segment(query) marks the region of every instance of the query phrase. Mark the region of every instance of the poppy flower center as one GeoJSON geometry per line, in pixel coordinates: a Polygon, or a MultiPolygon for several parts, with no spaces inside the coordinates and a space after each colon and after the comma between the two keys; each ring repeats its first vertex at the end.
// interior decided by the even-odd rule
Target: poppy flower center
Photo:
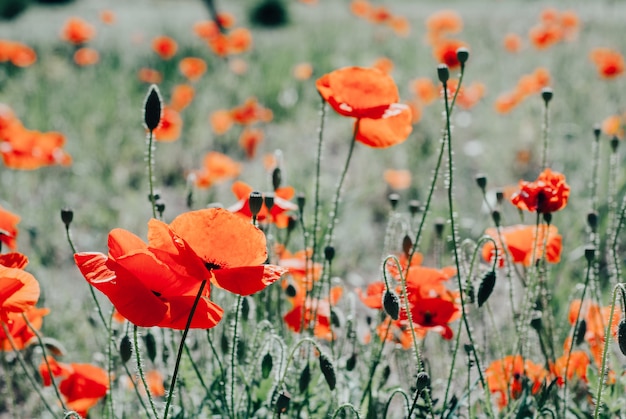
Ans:
{"type": "Polygon", "coordinates": [[[210,271],[214,269],[219,269],[223,268],[219,265],[211,262],[206,262],[205,265],[206,269],[210,271]]]}
{"type": "Polygon", "coordinates": [[[433,316],[431,312],[427,311],[424,314],[424,325],[427,326],[431,324],[433,319],[433,316]]]}

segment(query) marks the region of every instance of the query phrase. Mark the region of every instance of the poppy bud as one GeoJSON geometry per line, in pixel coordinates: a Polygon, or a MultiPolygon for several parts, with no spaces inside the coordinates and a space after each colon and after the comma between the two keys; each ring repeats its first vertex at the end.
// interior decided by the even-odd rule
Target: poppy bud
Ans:
{"type": "Polygon", "coordinates": [[[494,210],[491,215],[495,225],[498,226],[500,226],[501,219],[501,215],[500,211],[496,210],[494,210]]]}
{"type": "Polygon", "coordinates": [[[479,286],[477,297],[477,303],[480,308],[487,300],[491,294],[494,288],[496,279],[496,274],[493,270],[486,273],[483,277],[479,286]]]}
{"type": "Polygon", "coordinates": [[[407,235],[405,235],[402,242],[402,247],[404,254],[408,257],[413,247],[412,239],[407,235]]]}
{"type": "Polygon", "coordinates": [[[412,216],[414,216],[419,212],[421,208],[421,204],[419,200],[413,200],[409,201],[409,212],[410,212],[412,216]]]}
{"type": "Polygon", "coordinates": [[[467,61],[469,57],[469,51],[466,47],[462,47],[457,49],[456,53],[457,59],[463,67],[467,61]]]}
{"type": "Polygon", "coordinates": [[[335,248],[332,246],[326,246],[324,250],[324,255],[326,260],[330,263],[334,259],[335,255],[335,248]]]}
{"type": "Polygon", "coordinates": [[[151,202],[152,202],[153,199],[155,202],[160,200],[160,193],[155,191],[153,195],[148,194],[148,201],[151,202]]]}
{"type": "Polygon", "coordinates": [[[388,200],[391,206],[392,210],[395,210],[399,201],[400,197],[398,194],[394,193],[388,195],[388,200]]]}
{"type": "Polygon", "coordinates": [[[384,366],[381,376],[381,385],[385,384],[387,380],[388,380],[391,373],[391,369],[389,365],[385,365],[385,368],[384,366]]]}
{"type": "Polygon", "coordinates": [[[271,355],[268,351],[264,356],[261,363],[261,368],[263,380],[268,378],[273,367],[273,360],[271,355]]]}
{"type": "Polygon", "coordinates": [[[72,210],[68,208],[63,208],[61,211],[61,218],[67,229],[70,225],[73,220],[73,210],[72,210]]]}
{"type": "Polygon", "coordinates": [[[476,175],[475,178],[476,183],[480,189],[484,192],[486,187],[487,181],[487,179],[485,175],[481,173],[476,175]]]}
{"type": "Polygon", "coordinates": [[[615,153],[617,150],[619,144],[619,140],[617,137],[613,137],[610,142],[611,148],[613,153],[615,153]]]}
{"type": "Polygon", "coordinates": [[[626,319],[622,319],[618,325],[618,331],[617,335],[619,347],[621,352],[626,356],[626,319]]]}
{"type": "Polygon", "coordinates": [[[155,359],[157,352],[156,345],[156,341],[153,334],[149,331],[144,337],[144,339],[148,356],[148,357],[153,363],[155,359]]]}
{"type": "MultiPolygon", "coordinates": [[[[547,224],[551,224],[552,218],[552,213],[548,212],[544,213],[543,214],[543,219],[547,224]]],[[[539,195],[542,196],[544,195],[539,195]]]]}
{"type": "Polygon", "coordinates": [[[302,214],[303,210],[306,200],[305,196],[302,194],[298,194],[296,199],[300,214],[302,214]]]}
{"type": "Polygon", "coordinates": [[[598,213],[594,211],[590,211],[587,215],[587,223],[593,232],[595,233],[597,228],[598,222],[598,213]]]}
{"type": "Polygon", "coordinates": [[[269,193],[264,195],[264,202],[269,212],[273,208],[274,204],[274,194],[269,193]]]}
{"type": "Polygon", "coordinates": [[[150,86],[149,91],[145,99],[144,104],[144,123],[147,129],[152,132],[157,128],[161,119],[162,107],[162,102],[159,90],[157,86],[153,84],[150,86]]]}
{"type": "Polygon", "coordinates": [[[119,350],[120,356],[123,363],[126,363],[131,358],[132,354],[132,343],[128,335],[124,335],[121,341],[120,340],[119,350]]]}
{"type": "Polygon", "coordinates": [[[594,124],[593,129],[593,133],[596,141],[598,141],[601,133],[601,126],[598,124],[594,124]]]}
{"type": "Polygon", "coordinates": [[[547,106],[549,102],[550,102],[553,96],[553,92],[552,88],[548,87],[544,87],[541,92],[542,100],[543,98],[544,102],[546,105],[547,106]]]}
{"type": "Polygon", "coordinates": [[[297,292],[295,287],[291,284],[288,284],[286,288],[285,289],[285,294],[289,297],[295,297],[296,293],[297,292]]]}
{"type": "Polygon", "coordinates": [[[463,346],[465,351],[467,355],[470,355],[474,350],[474,348],[472,344],[466,343],[463,346]]]}
{"type": "Polygon", "coordinates": [[[243,297],[241,303],[241,317],[243,321],[244,321],[248,320],[249,316],[250,309],[250,305],[249,301],[247,297],[243,297]]]}
{"type": "Polygon", "coordinates": [[[357,360],[357,356],[356,352],[353,352],[351,356],[347,359],[346,364],[346,369],[347,371],[351,371],[355,368],[357,360]]]}
{"type": "Polygon", "coordinates": [[[592,263],[595,258],[596,249],[595,246],[589,245],[585,247],[585,252],[584,250],[585,257],[588,263],[592,263]]]}
{"type": "Polygon", "coordinates": [[[416,393],[420,393],[424,390],[428,389],[430,386],[430,377],[428,373],[424,371],[422,371],[417,374],[416,381],[416,393]]]}
{"type": "Polygon", "coordinates": [[[435,226],[435,231],[437,238],[441,239],[442,238],[445,222],[446,221],[442,218],[437,218],[436,220],[435,218],[435,223],[434,228],[435,226]]]}
{"type": "Polygon", "coordinates": [[[576,337],[575,341],[576,345],[579,345],[583,343],[587,328],[586,322],[585,319],[581,319],[579,323],[578,329],[576,333],[576,337]]]}
{"type": "Polygon", "coordinates": [[[311,380],[311,376],[310,367],[308,363],[302,371],[299,378],[299,389],[300,393],[303,393],[308,387],[311,380]]]}
{"type": "Polygon", "coordinates": [[[336,377],[334,367],[330,360],[327,356],[322,353],[320,353],[319,359],[319,363],[320,369],[325,378],[326,381],[331,391],[334,390],[336,383],[336,377]]]}
{"type": "Polygon", "coordinates": [[[278,414],[286,413],[289,407],[291,396],[289,392],[285,391],[284,391],[279,394],[275,407],[275,412],[278,414]]]}
{"type": "Polygon", "coordinates": [[[264,199],[263,200],[263,196],[260,192],[256,191],[254,191],[250,193],[249,198],[249,206],[253,217],[256,218],[262,207],[264,199]]]}
{"type": "Polygon", "coordinates": [[[330,311],[330,315],[331,325],[338,328],[342,326],[341,325],[340,318],[335,309],[331,309],[330,311]]]}
{"type": "Polygon", "coordinates": [[[386,290],[383,296],[383,307],[385,311],[393,320],[398,320],[399,316],[400,305],[398,296],[392,291],[386,290]]]}
{"type": "Polygon", "coordinates": [[[445,85],[447,82],[449,78],[449,69],[447,65],[445,64],[439,64],[437,67],[437,73],[439,81],[445,85]]]}
{"type": "Polygon", "coordinates": [[[155,202],[155,207],[161,218],[162,218],[165,208],[165,203],[162,201],[157,201],[159,202],[155,202]]]}
{"type": "Polygon", "coordinates": [[[296,228],[298,223],[298,219],[297,216],[293,215],[292,215],[288,217],[287,229],[288,233],[290,233],[296,228]]]}
{"type": "Polygon", "coordinates": [[[541,331],[543,327],[542,322],[542,313],[539,311],[535,311],[532,318],[530,322],[530,326],[539,333],[541,331]]]}
{"type": "Polygon", "coordinates": [[[278,166],[273,170],[272,175],[272,183],[274,190],[278,189],[280,187],[282,180],[282,175],[281,170],[278,166]]]}

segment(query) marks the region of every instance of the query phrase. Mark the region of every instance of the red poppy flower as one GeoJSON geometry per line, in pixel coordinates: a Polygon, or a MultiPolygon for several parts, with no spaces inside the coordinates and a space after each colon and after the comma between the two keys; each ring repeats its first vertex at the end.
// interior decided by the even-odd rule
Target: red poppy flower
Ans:
{"type": "MultiPolygon", "coordinates": [[[[202,280],[211,278],[211,274],[187,242],[164,223],[153,219],[148,224],[149,244],[144,243],[139,237],[123,229],[115,229],[109,233],[109,256],[99,253],[75,253],[75,260],[85,279],[109,298],[117,310],[127,319],[138,326],[147,327],[156,326],[177,329],[184,329],[202,280]]],[[[223,312],[221,308],[209,300],[209,287],[205,287],[191,322],[191,328],[209,328],[214,326],[220,321],[223,312]]]]}
{"type": "MultiPolygon", "coordinates": [[[[543,257],[544,252],[543,247],[547,238],[547,244],[546,261],[550,263],[559,263],[562,247],[562,238],[558,231],[557,227],[550,225],[549,228],[544,225],[537,226],[531,225],[515,225],[501,228],[501,233],[513,263],[521,263],[527,267],[533,265],[533,246],[537,245],[534,253],[535,259],[539,259],[543,257]],[[537,238],[534,237],[538,231],[537,238]]],[[[488,228],[484,233],[494,239],[498,245],[499,266],[503,267],[505,263],[505,257],[497,232],[496,228],[488,228]]],[[[491,241],[487,241],[482,249],[482,254],[484,259],[489,262],[493,261],[494,253],[494,245],[491,241]]]]}
{"type": "Polygon", "coordinates": [[[562,29],[558,26],[554,24],[541,24],[531,28],[529,31],[529,37],[531,42],[535,48],[540,49],[546,49],[559,42],[560,42],[563,37],[562,29]]]}
{"type": "MultiPolygon", "coordinates": [[[[453,337],[453,332],[449,324],[460,317],[460,308],[453,302],[443,298],[416,298],[409,295],[411,306],[412,321],[423,328],[439,330],[443,338],[448,340],[453,337]]],[[[404,311],[401,311],[401,319],[403,318],[402,314],[406,315],[404,311]]]]}
{"type": "Polygon", "coordinates": [[[60,393],[64,396],[67,408],[75,411],[82,417],[87,417],[88,410],[96,405],[106,394],[109,387],[109,383],[107,371],[94,365],[73,363],[69,364],[58,363],[54,358],[48,356],[48,364],[44,362],[40,363],[39,370],[45,386],[51,385],[51,381],[53,378],[49,375],[51,370],[53,377],[62,377],[58,386],[60,393]],[[47,366],[50,365],[50,371],[47,366]]]}
{"type": "Polygon", "coordinates": [[[446,64],[451,70],[459,67],[460,63],[457,57],[457,50],[463,47],[467,47],[467,44],[461,41],[452,39],[444,39],[436,43],[433,49],[433,54],[435,59],[440,63],[446,64]]]}
{"type": "Polygon", "coordinates": [[[20,217],[18,215],[14,214],[9,211],[4,209],[0,205],[0,245],[4,244],[9,247],[10,250],[15,250],[17,246],[16,239],[18,234],[18,230],[17,225],[20,221],[20,217]]]}
{"type": "Polygon", "coordinates": [[[410,108],[406,105],[398,103],[399,97],[397,88],[392,78],[378,69],[355,67],[345,67],[327,74],[318,79],[316,83],[317,88],[322,97],[341,115],[356,118],[359,125],[356,140],[372,147],[379,148],[384,148],[403,142],[412,131],[412,120],[410,108]]]}
{"type": "Polygon", "coordinates": [[[10,253],[0,254],[0,266],[11,268],[23,269],[28,263],[28,258],[24,255],[20,253],[14,252],[10,253]]]}
{"type": "Polygon", "coordinates": [[[610,79],[615,78],[623,74],[626,67],[622,54],[615,50],[608,48],[595,48],[590,54],[590,58],[597,68],[598,74],[603,78],[610,79]]]}
{"type": "Polygon", "coordinates": [[[179,139],[182,131],[183,120],[179,113],[169,106],[164,106],[162,110],[161,119],[157,128],[153,132],[154,137],[157,141],[164,142],[171,142],[179,139]]]}
{"type": "Polygon", "coordinates": [[[82,66],[88,66],[96,64],[99,60],[100,56],[97,50],[90,48],[83,47],[77,50],[74,54],[74,61],[77,65],[82,66]]]}
{"type": "Polygon", "coordinates": [[[259,129],[245,128],[242,132],[239,138],[239,145],[244,151],[248,159],[251,159],[255,157],[257,148],[264,139],[264,132],[259,129]]]}
{"type": "MultiPolygon", "coordinates": [[[[0,326],[0,351],[12,351],[14,345],[17,350],[21,350],[27,347],[36,336],[24,319],[21,313],[8,313],[6,322],[4,322],[7,328],[13,342],[13,346],[4,331],[0,326]]],[[[31,324],[36,330],[40,330],[43,322],[43,316],[49,314],[50,310],[46,308],[31,308],[23,313],[31,324]]]]}
{"type": "MultiPolygon", "coordinates": [[[[312,290],[312,284],[319,279],[322,271],[322,267],[320,263],[313,263],[311,259],[312,249],[302,250],[292,253],[285,249],[283,245],[278,245],[275,251],[279,258],[278,265],[286,269],[291,279],[295,281],[298,286],[308,290],[312,290]]],[[[284,284],[286,288],[286,280],[284,284]]]]}
{"type": "Polygon", "coordinates": [[[206,71],[207,67],[206,63],[203,59],[195,57],[187,57],[182,59],[179,63],[179,69],[182,75],[191,81],[195,81],[199,80],[206,71]]]}
{"type": "Polygon", "coordinates": [[[445,35],[457,33],[461,31],[463,27],[463,20],[457,12],[452,10],[441,10],[429,16],[426,22],[426,25],[428,33],[428,37],[431,41],[440,39],[445,35]]]}
{"type": "Polygon", "coordinates": [[[30,47],[24,44],[18,42],[14,42],[10,54],[9,59],[14,66],[23,68],[28,67],[35,63],[37,60],[37,55],[35,51],[30,47]]]}
{"type": "Polygon", "coordinates": [[[244,103],[231,109],[229,112],[231,121],[243,125],[250,125],[257,122],[269,122],[273,119],[273,114],[271,110],[262,106],[255,97],[250,97],[244,101],[244,103]]]}
{"type": "Polygon", "coordinates": [[[398,191],[408,189],[411,185],[412,178],[410,170],[402,170],[386,169],[383,174],[383,179],[391,189],[398,191]]]}
{"type": "Polygon", "coordinates": [[[159,71],[149,68],[145,67],[138,70],[138,76],[139,80],[145,83],[153,84],[157,84],[161,83],[162,79],[162,75],[159,71]]]}
{"type": "Polygon", "coordinates": [[[509,355],[500,360],[493,361],[485,371],[488,386],[491,392],[498,395],[498,405],[502,410],[508,403],[508,394],[513,399],[518,399],[522,394],[522,380],[526,377],[532,385],[531,392],[534,394],[539,391],[548,374],[546,370],[539,365],[528,360],[524,361],[520,355],[509,355]]]}
{"type": "Polygon", "coordinates": [[[195,185],[200,188],[208,188],[215,184],[238,176],[241,170],[241,164],[236,162],[226,155],[218,152],[209,152],[204,157],[202,169],[194,172],[193,177],[195,185]]]}
{"type": "Polygon", "coordinates": [[[40,292],[39,282],[29,273],[19,268],[11,268],[0,265],[0,321],[8,322],[7,317],[9,313],[21,313],[26,311],[35,306],[39,298],[40,292]]]}
{"type": "Polygon", "coordinates": [[[511,198],[511,202],[520,209],[533,212],[545,213],[549,213],[557,211],[565,207],[568,200],[570,189],[565,180],[565,176],[548,168],[546,168],[534,182],[519,181],[519,191],[514,194],[511,198]]]}
{"type": "Polygon", "coordinates": [[[178,112],[182,111],[185,108],[193,101],[195,94],[195,90],[192,85],[186,84],[177,84],[172,90],[170,107],[178,112]]]}
{"type": "Polygon", "coordinates": [[[111,10],[101,10],[99,14],[100,19],[104,24],[108,25],[112,25],[115,23],[116,19],[116,13],[111,10]]]}
{"type": "Polygon", "coordinates": [[[554,364],[551,365],[551,372],[556,376],[558,385],[563,386],[565,380],[564,379],[566,368],[567,370],[567,381],[572,380],[576,376],[584,382],[588,383],[587,373],[587,369],[590,363],[588,355],[582,350],[571,351],[571,355],[569,358],[569,367],[567,367],[568,358],[568,354],[566,353],[557,359],[554,364]]]}
{"type": "Polygon", "coordinates": [[[314,335],[321,339],[331,340],[333,336],[331,329],[331,307],[337,304],[343,292],[343,288],[334,286],[331,290],[330,300],[326,299],[305,298],[305,294],[303,288],[297,289],[295,297],[291,299],[293,306],[291,310],[285,314],[283,318],[287,326],[296,333],[301,333],[303,324],[307,328],[313,325],[314,335]]]}
{"type": "Polygon", "coordinates": [[[176,41],[170,37],[166,36],[158,36],[152,40],[152,47],[153,51],[157,53],[163,60],[168,60],[172,58],[176,53],[178,49],[178,45],[176,41]]]}
{"type": "MultiPolygon", "coordinates": [[[[288,186],[279,188],[274,191],[274,201],[270,211],[264,202],[260,211],[257,215],[257,221],[262,222],[266,221],[274,223],[278,228],[286,228],[289,221],[289,211],[294,211],[298,209],[297,205],[289,201],[295,194],[293,187],[288,186]]],[[[228,210],[241,216],[250,221],[252,215],[249,205],[249,196],[254,190],[251,186],[241,181],[237,181],[232,185],[232,190],[238,200],[237,204],[232,205],[228,210]]]]}
{"type": "Polygon", "coordinates": [[[81,45],[89,41],[94,37],[95,37],[96,31],[94,27],[83,19],[77,17],[69,18],[64,25],[61,32],[61,39],[76,45],[81,45]]]}
{"type": "Polygon", "coordinates": [[[511,53],[516,53],[520,51],[522,47],[522,38],[518,35],[514,33],[509,33],[505,35],[503,41],[503,45],[506,50],[511,53]]]}

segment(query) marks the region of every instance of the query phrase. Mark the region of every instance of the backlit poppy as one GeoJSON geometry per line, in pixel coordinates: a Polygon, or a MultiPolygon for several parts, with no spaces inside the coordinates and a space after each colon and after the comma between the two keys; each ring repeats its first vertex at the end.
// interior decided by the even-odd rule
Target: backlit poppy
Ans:
{"type": "Polygon", "coordinates": [[[624,59],[621,53],[615,50],[608,48],[594,48],[590,54],[590,59],[596,66],[598,74],[603,78],[610,79],[615,78],[623,74],[626,66],[624,59]]]}
{"type": "Polygon", "coordinates": [[[208,188],[215,184],[238,176],[241,170],[241,164],[236,162],[226,155],[218,152],[208,152],[203,159],[203,167],[201,170],[194,172],[194,182],[197,187],[202,188],[208,188]]]}
{"type": "Polygon", "coordinates": [[[244,151],[248,159],[254,158],[256,154],[256,150],[258,146],[264,139],[264,133],[261,129],[245,128],[240,135],[239,140],[239,145],[244,151]]]}
{"type": "Polygon", "coordinates": [[[96,31],[94,27],[83,19],[76,17],[72,17],[66,21],[61,31],[61,39],[75,45],[81,45],[89,41],[95,37],[96,31]]]}
{"type": "MultiPolygon", "coordinates": [[[[536,261],[544,257],[544,243],[547,243],[547,250],[545,254],[546,261],[550,263],[559,263],[562,249],[562,238],[558,231],[557,227],[552,225],[548,226],[542,224],[538,226],[530,225],[516,225],[501,228],[501,234],[513,263],[522,263],[525,267],[533,266],[533,254],[536,261]]],[[[503,251],[496,228],[488,228],[484,233],[493,238],[497,244],[498,248],[499,266],[503,268],[506,258],[503,251]]],[[[483,246],[482,251],[482,256],[488,262],[492,262],[494,255],[494,245],[491,241],[487,241],[483,246]]]]}
{"type": "Polygon", "coordinates": [[[565,353],[555,361],[555,363],[551,365],[551,372],[556,376],[558,385],[563,386],[565,380],[564,379],[566,368],[567,370],[567,380],[570,381],[576,376],[584,382],[588,383],[587,373],[587,369],[590,363],[588,355],[582,350],[571,351],[571,356],[569,356],[569,366],[567,366],[568,358],[568,353],[565,353]]]}
{"type": "Polygon", "coordinates": [[[624,137],[624,123],[623,118],[619,115],[611,115],[603,120],[601,127],[602,132],[606,135],[610,137],[616,137],[620,138],[620,139],[624,137]]]}
{"type": "Polygon", "coordinates": [[[507,406],[509,399],[509,394],[512,399],[518,399],[522,394],[523,387],[522,383],[525,378],[528,379],[531,386],[531,391],[534,395],[539,391],[548,374],[545,369],[529,360],[524,361],[520,355],[508,355],[502,359],[493,361],[485,370],[485,374],[490,392],[498,395],[498,407],[501,409],[507,406]]]}
{"type": "Polygon", "coordinates": [[[195,81],[199,80],[206,71],[207,67],[206,63],[203,59],[195,57],[184,57],[179,63],[179,69],[182,75],[191,81],[195,81]]]}
{"type": "MultiPolygon", "coordinates": [[[[322,270],[322,267],[320,263],[314,263],[311,259],[312,249],[302,250],[292,253],[282,247],[275,249],[279,259],[278,265],[286,269],[287,269],[289,279],[294,281],[301,287],[310,291],[314,282],[320,278],[322,270]]],[[[287,281],[284,281],[285,287],[287,281]]]]}
{"type": "Polygon", "coordinates": [[[7,246],[10,250],[15,250],[17,246],[16,239],[18,234],[18,230],[17,225],[20,221],[21,218],[17,215],[5,209],[0,206],[0,245],[3,244],[7,246]]]}
{"type": "Polygon", "coordinates": [[[519,190],[511,198],[511,202],[520,209],[532,212],[549,213],[557,211],[565,207],[567,203],[570,191],[569,185],[566,183],[564,175],[546,168],[538,177],[535,181],[531,182],[523,181],[519,181],[519,190]]]}
{"type": "MultiPolygon", "coordinates": [[[[273,205],[269,211],[264,201],[259,213],[257,215],[257,222],[269,222],[273,223],[280,228],[287,228],[289,221],[289,211],[294,211],[298,209],[297,205],[290,201],[296,193],[293,187],[287,186],[276,189],[273,193],[273,205]]],[[[237,181],[232,185],[232,190],[236,197],[238,202],[228,208],[228,210],[250,221],[252,215],[249,205],[249,196],[254,190],[251,186],[241,181],[237,181]]]]}
{"type": "Polygon", "coordinates": [[[43,322],[43,316],[49,314],[50,310],[46,308],[36,308],[32,307],[23,313],[7,313],[7,320],[0,320],[8,329],[13,345],[12,345],[4,331],[4,328],[0,327],[0,351],[12,351],[14,346],[18,350],[22,350],[28,346],[36,336],[24,319],[23,316],[24,314],[35,330],[40,330],[43,322]]]}
{"type": "Polygon", "coordinates": [[[433,55],[436,60],[440,63],[447,65],[450,70],[455,69],[459,67],[460,63],[457,57],[457,50],[463,47],[467,48],[467,44],[459,40],[451,39],[444,39],[436,43],[433,48],[433,55]]]}
{"type": "MultiPolygon", "coordinates": [[[[138,326],[145,327],[157,326],[178,329],[184,329],[203,279],[211,279],[211,273],[204,265],[203,261],[183,238],[163,222],[153,219],[148,224],[148,244],[144,243],[140,238],[123,229],[114,229],[109,234],[109,256],[99,253],[75,253],[75,260],[82,274],[89,283],[107,296],[118,311],[128,320],[138,326]]],[[[221,308],[209,300],[210,292],[206,286],[203,291],[191,323],[191,328],[209,328],[214,326],[220,321],[223,312],[221,308]]]]}
{"type": "Polygon", "coordinates": [[[170,106],[173,109],[178,112],[182,111],[185,108],[193,101],[195,94],[195,90],[192,85],[186,84],[177,84],[172,90],[170,106]]]}
{"type": "Polygon", "coordinates": [[[167,60],[171,59],[176,53],[178,49],[178,45],[175,40],[168,36],[157,36],[152,41],[152,47],[153,51],[159,55],[162,59],[167,60]]]}
{"type": "Polygon", "coordinates": [[[84,47],[77,50],[74,54],[73,58],[75,63],[80,66],[88,66],[96,64],[99,60],[100,56],[97,50],[90,48],[84,47]]]}
{"type": "Polygon", "coordinates": [[[296,290],[296,296],[290,299],[293,306],[291,310],[285,314],[283,318],[289,329],[297,333],[301,333],[303,324],[305,329],[312,327],[315,336],[321,339],[330,340],[333,338],[331,327],[331,307],[337,304],[342,295],[343,291],[343,287],[332,287],[330,294],[330,300],[327,298],[322,299],[310,298],[305,298],[305,294],[302,288],[296,290]]]}
{"type": "Polygon", "coordinates": [[[179,139],[182,131],[183,120],[179,113],[169,106],[164,106],[162,110],[161,119],[157,128],[153,131],[156,141],[167,142],[175,141],[179,139]]]}

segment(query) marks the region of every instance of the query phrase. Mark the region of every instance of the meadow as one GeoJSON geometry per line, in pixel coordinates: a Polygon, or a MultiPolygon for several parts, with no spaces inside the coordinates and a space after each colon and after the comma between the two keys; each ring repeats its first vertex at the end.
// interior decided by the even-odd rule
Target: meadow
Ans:
{"type": "Polygon", "coordinates": [[[621,240],[626,204],[621,146],[626,118],[623,101],[626,4],[620,2],[458,1],[256,1],[78,0],[62,6],[32,6],[14,19],[0,22],[0,372],[0,418],[63,417],[116,418],[292,417],[297,418],[493,417],[614,418],[626,415],[626,307],[621,240]],[[282,4],[288,14],[281,25],[262,25],[253,15],[261,3],[282,4]]]}

